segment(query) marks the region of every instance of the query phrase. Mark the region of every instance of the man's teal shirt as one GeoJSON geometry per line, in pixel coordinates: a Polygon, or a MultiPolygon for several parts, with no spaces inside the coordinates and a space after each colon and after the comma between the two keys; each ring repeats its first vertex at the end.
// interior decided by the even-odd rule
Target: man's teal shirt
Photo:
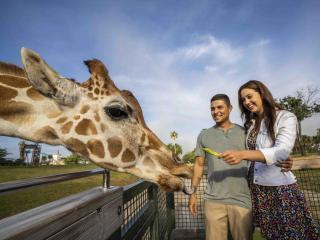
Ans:
{"type": "Polygon", "coordinates": [[[251,208],[251,198],[247,180],[248,168],[248,161],[242,161],[236,165],[230,165],[224,162],[225,161],[203,151],[202,148],[207,147],[217,152],[222,152],[228,150],[245,150],[245,130],[240,126],[235,124],[233,127],[225,131],[221,128],[214,126],[208,129],[202,130],[198,137],[197,142],[196,150],[195,152],[196,156],[200,156],[205,157],[208,167],[208,183],[205,192],[204,199],[224,204],[237,205],[246,208],[251,208]]]}

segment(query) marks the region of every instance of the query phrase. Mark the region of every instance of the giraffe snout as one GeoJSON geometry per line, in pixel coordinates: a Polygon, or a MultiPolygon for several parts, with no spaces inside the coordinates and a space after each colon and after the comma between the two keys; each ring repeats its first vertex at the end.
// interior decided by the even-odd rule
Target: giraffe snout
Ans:
{"type": "Polygon", "coordinates": [[[186,164],[177,164],[177,165],[173,167],[170,171],[171,174],[178,177],[187,178],[191,179],[193,175],[193,171],[191,167],[190,167],[186,164]]]}
{"type": "Polygon", "coordinates": [[[181,191],[185,188],[183,180],[177,177],[170,175],[164,174],[162,174],[158,176],[157,184],[158,182],[158,184],[163,190],[171,192],[174,191],[181,191]]]}

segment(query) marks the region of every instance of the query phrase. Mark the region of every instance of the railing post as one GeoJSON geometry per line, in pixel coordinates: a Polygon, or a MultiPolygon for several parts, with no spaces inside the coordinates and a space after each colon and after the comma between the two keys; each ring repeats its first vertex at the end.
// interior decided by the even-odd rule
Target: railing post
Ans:
{"type": "Polygon", "coordinates": [[[151,239],[154,240],[159,240],[159,219],[158,202],[158,187],[154,184],[150,187],[149,188],[149,200],[154,202],[155,213],[154,217],[154,221],[150,230],[151,234],[152,234],[151,239]]]}
{"type": "Polygon", "coordinates": [[[103,189],[105,190],[109,188],[110,188],[110,171],[105,169],[103,175],[103,189]]]}
{"type": "Polygon", "coordinates": [[[166,198],[167,216],[168,226],[169,232],[169,234],[170,236],[172,231],[175,227],[175,207],[174,198],[174,194],[173,192],[170,192],[166,193],[166,198]]]}

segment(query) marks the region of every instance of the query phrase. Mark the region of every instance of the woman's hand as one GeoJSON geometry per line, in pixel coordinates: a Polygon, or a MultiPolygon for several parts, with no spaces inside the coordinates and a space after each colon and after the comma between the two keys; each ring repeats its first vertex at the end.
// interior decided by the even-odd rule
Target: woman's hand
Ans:
{"type": "Polygon", "coordinates": [[[289,156],[286,160],[282,161],[278,161],[276,164],[276,166],[281,167],[281,171],[283,172],[287,172],[291,170],[293,165],[293,160],[291,156],[289,156]]]}
{"type": "Polygon", "coordinates": [[[221,154],[221,158],[223,158],[225,162],[231,165],[239,164],[243,158],[242,153],[241,151],[237,151],[229,150],[227,151],[226,151],[222,153],[221,154]]]}

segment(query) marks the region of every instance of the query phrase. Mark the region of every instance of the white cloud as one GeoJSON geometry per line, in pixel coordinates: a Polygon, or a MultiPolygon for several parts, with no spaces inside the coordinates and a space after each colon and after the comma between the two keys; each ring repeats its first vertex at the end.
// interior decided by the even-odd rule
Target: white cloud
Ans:
{"type": "Polygon", "coordinates": [[[242,49],[238,49],[233,47],[226,41],[217,39],[217,38],[211,35],[206,35],[202,36],[197,36],[194,42],[188,46],[178,49],[175,53],[177,58],[184,58],[187,60],[194,60],[198,59],[202,57],[206,57],[206,59],[211,59],[211,61],[216,61],[219,63],[227,64],[228,63],[233,63],[241,59],[242,55],[242,49]]]}

